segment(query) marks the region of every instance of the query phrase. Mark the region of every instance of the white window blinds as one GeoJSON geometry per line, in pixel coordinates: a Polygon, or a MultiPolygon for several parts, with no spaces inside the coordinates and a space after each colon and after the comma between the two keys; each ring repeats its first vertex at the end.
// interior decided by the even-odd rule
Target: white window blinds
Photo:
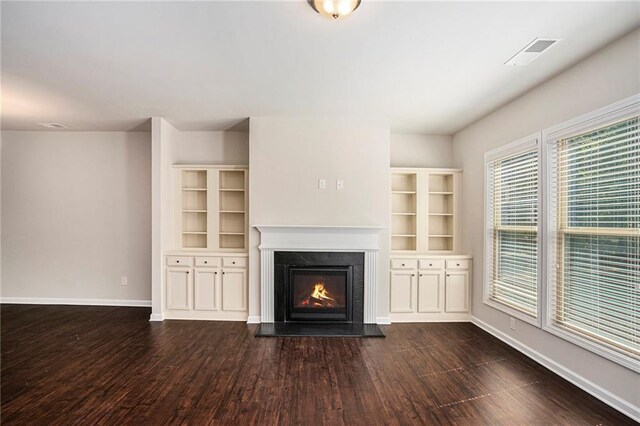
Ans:
{"type": "Polygon", "coordinates": [[[549,146],[549,226],[550,236],[548,251],[549,324],[640,360],[640,146],[639,117],[634,115],[612,123],[551,140],[549,146]]]}
{"type": "Polygon", "coordinates": [[[485,301],[496,303],[518,311],[532,318],[538,318],[538,222],[539,160],[537,140],[533,139],[518,145],[518,149],[502,154],[488,154],[486,165],[487,186],[486,267],[486,276],[485,301]]]}

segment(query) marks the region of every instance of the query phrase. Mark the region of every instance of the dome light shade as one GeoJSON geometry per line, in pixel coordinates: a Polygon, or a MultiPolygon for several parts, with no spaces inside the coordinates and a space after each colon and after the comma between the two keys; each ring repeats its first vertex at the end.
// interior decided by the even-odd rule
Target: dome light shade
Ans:
{"type": "Polygon", "coordinates": [[[310,5],[315,11],[321,15],[335,20],[346,17],[359,7],[361,0],[307,0],[310,5]]]}

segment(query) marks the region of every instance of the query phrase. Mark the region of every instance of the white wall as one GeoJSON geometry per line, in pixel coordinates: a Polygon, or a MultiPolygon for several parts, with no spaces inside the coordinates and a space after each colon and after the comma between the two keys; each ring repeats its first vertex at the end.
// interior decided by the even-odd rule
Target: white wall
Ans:
{"type": "Polygon", "coordinates": [[[452,136],[444,135],[397,134],[391,134],[390,140],[391,150],[391,156],[390,161],[391,167],[418,167],[441,168],[448,168],[452,166],[452,136]]]}
{"type": "Polygon", "coordinates": [[[472,312],[475,317],[572,371],[614,395],[609,400],[618,402],[619,406],[631,405],[640,406],[640,376],[632,371],[525,323],[519,321],[515,332],[509,329],[509,316],[482,303],[483,261],[483,230],[481,217],[483,209],[483,157],[486,152],[550,126],[591,111],[640,92],[640,29],[630,34],[470,126],[455,135],[453,141],[453,151],[454,165],[463,169],[463,251],[473,254],[474,264],[472,312]]]}
{"type": "Polygon", "coordinates": [[[12,298],[45,298],[150,301],[151,259],[151,192],[150,181],[151,153],[150,134],[141,132],[16,132],[6,131],[2,133],[1,183],[2,187],[2,301],[12,298]],[[128,286],[121,286],[121,276],[128,276],[128,286]]]}
{"type": "MultiPolygon", "coordinates": [[[[335,120],[256,118],[250,119],[250,225],[368,225],[389,226],[389,184],[388,169],[390,162],[389,129],[388,124],[375,121],[345,121],[335,120]],[[327,187],[324,191],[317,188],[319,178],[327,179],[327,187]],[[344,191],[336,190],[336,179],[344,179],[344,191]]],[[[258,316],[260,311],[259,254],[259,233],[253,228],[250,232],[249,251],[250,260],[249,277],[249,317],[258,316]]],[[[380,233],[378,317],[388,317],[388,267],[389,237],[387,229],[380,233]]]]}
{"type": "MultiPolygon", "coordinates": [[[[2,171],[2,132],[0,132],[0,298],[2,294],[2,249],[1,251],[2,243],[2,218],[1,220],[2,214],[2,189],[1,191],[2,185],[1,183],[2,181],[1,177],[2,175],[1,169],[2,171]]],[[[0,93],[1,95],[1,88],[0,93]]],[[[1,106],[0,109],[1,112],[1,106]]]]}
{"type": "Polygon", "coordinates": [[[249,165],[249,136],[248,132],[229,131],[207,132],[185,132],[179,132],[179,140],[172,148],[172,160],[174,164],[204,164],[227,165],[249,165]]]}

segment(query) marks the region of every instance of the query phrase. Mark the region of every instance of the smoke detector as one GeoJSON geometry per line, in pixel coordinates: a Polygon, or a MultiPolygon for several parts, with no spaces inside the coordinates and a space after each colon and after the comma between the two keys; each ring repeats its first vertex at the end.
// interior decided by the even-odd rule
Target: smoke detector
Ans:
{"type": "Polygon", "coordinates": [[[527,65],[560,41],[560,39],[544,38],[536,38],[507,61],[505,65],[523,66],[527,65]]]}
{"type": "Polygon", "coordinates": [[[67,127],[66,125],[59,123],[36,123],[41,126],[52,129],[66,129],[67,127]]]}

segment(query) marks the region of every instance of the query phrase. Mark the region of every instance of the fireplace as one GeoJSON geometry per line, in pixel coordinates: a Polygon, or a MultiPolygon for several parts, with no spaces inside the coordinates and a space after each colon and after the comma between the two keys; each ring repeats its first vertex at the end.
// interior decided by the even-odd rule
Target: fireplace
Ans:
{"type": "Polygon", "coordinates": [[[363,323],[364,277],[364,253],[340,252],[274,252],[274,309],[276,322],[303,322],[359,323],[363,323]]]}
{"type": "Polygon", "coordinates": [[[285,298],[285,321],[329,321],[352,322],[352,304],[353,266],[341,267],[313,267],[288,267],[289,276],[286,281],[285,298]]]}
{"type": "Polygon", "coordinates": [[[377,287],[377,253],[379,248],[378,233],[384,228],[375,226],[311,226],[255,225],[261,234],[260,241],[260,310],[259,325],[256,330],[256,337],[301,337],[312,336],[335,337],[384,337],[384,333],[376,323],[377,287]]]}

